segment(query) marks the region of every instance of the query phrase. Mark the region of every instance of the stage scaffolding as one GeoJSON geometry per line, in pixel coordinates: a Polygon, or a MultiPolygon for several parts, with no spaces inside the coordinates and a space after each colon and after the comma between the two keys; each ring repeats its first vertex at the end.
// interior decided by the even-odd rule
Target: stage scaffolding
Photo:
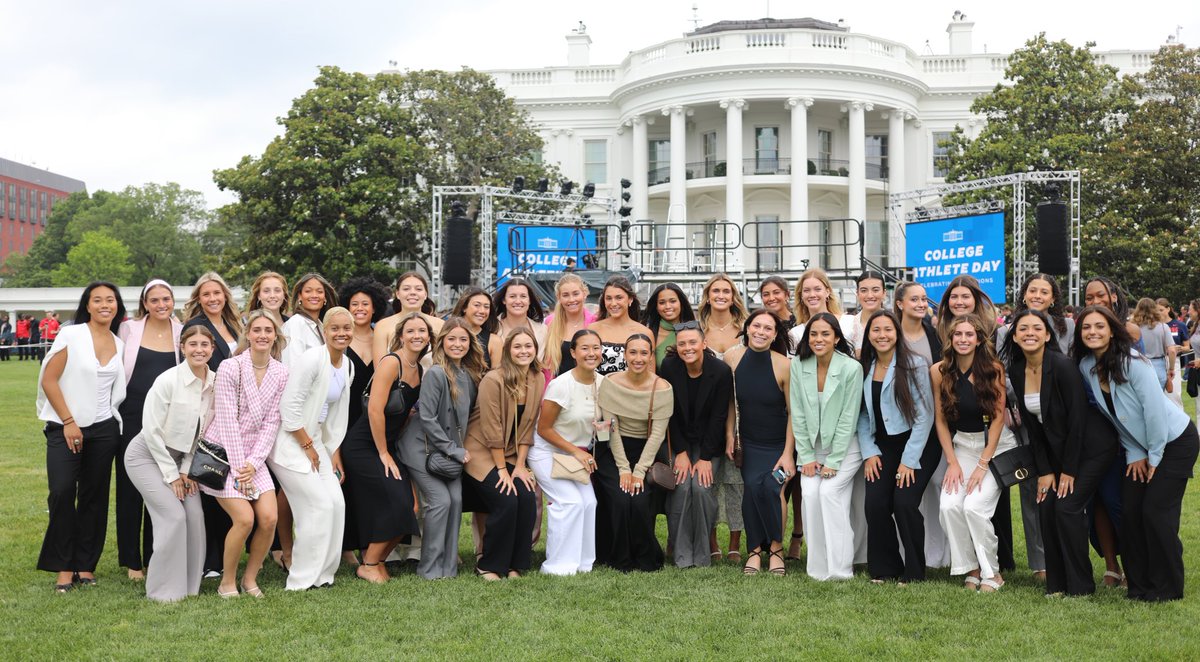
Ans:
{"type": "Polygon", "coordinates": [[[1028,254],[1027,237],[1027,184],[1066,183],[1069,190],[1063,192],[1063,197],[1068,206],[1070,245],[1069,250],[1070,261],[1067,287],[1070,305],[1079,305],[1081,282],[1081,219],[1080,200],[1081,176],[1078,170],[1065,171],[1034,171],[939,185],[889,194],[887,211],[891,256],[894,263],[904,263],[905,225],[910,222],[979,214],[1003,209],[1002,199],[987,200],[952,206],[940,206],[943,196],[972,192],[1011,188],[1010,197],[1013,215],[1012,286],[1013,296],[1019,296],[1019,289],[1026,276],[1036,271],[1038,260],[1028,254]],[[910,203],[914,208],[905,209],[910,203]]]}

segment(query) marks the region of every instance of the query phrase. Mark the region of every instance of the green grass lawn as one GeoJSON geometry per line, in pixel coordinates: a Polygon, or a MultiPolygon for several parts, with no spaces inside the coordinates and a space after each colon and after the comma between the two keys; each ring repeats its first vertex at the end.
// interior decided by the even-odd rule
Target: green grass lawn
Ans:
{"type": "MultiPolygon", "coordinates": [[[[1200,657],[1200,487],[1193,481],[1184,504],[1182,533],[1188,572],[1188,598],[1161,606],[1130,603],[1119,590],[1103,589],[1090,598],[1048,599],[1026,569],[1008,574],[1005,589],[996,595],[967,594],[943,571],[933,572],[928,582],[903,588],[871,585],[863,576],[851,582],[819,583],[804,577],[802,563],[790,563],[788,577],[743,577],[736,565],[624,575],[604,569],[579,577],[532,576],[507,582],[483,583],[467,571],[458,579],[427,583],[407,571],[385,586],[368,585],[343,569],[333,589],[285,594],[282,574],[271,565],[259,579],[267,599],[219,600],[214,581],[205,581],[201,596],[171,605],[152,604],[118,566],[112,524],[95,588],[57,595],[52,592],[53,575],[34,569],[46,522],[44,440],[33,412],[35,364],[0,362],[0,582],[0,659],[53,659],[379,659],[387,656],[449,658],[740,660],[808,657],[993,659],[998,658],[1194,659],[1200,657]]],[[[1019,566],[1024,565],[1019,516],[1014,525],[1019,566]]],[[[470,538],[464,526],[461,552],[470,559],[470,538]]],[[[540,543],[535,550],[535,566],[545,550],[540,543]]],[[[660,539],[665,540],[665,520],[660,518],[660,539]]],[[[1014,489],[1013,511],[1020,512],[1014,489]]],[[[1095,560],[1097,577],[1104,568],[1095,560]]]]}

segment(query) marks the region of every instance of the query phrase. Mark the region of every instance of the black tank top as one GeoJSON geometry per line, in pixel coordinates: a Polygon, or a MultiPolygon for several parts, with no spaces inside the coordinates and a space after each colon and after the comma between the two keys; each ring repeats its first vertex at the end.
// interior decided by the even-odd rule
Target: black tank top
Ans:
{"type": "Polygon", "coordinates": [[[954,425],[956,430],[967,432],[983,432],[986,428],[983,419],[983,412],[976,397],[973,385],[969,379],[973,371],[969,370],[958,378],[955,384],[955,389],[957,397],[957,404],[958,418],[954,425]]]}
{"type": "Polygon", "coordinates": [[[786,397],[777,384],[770,350],[758,351],[747,348],[740,361],[734,374],[739,414],[739,431],[743,443],[758,446],[778,447],[784,445],[788,422],[786,397]]]}

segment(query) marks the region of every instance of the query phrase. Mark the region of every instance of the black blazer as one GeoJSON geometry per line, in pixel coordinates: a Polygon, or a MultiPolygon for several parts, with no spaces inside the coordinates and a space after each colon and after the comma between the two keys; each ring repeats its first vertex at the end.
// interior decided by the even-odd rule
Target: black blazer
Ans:
{"type": "Polygon", "coordinates": [[[665,357],[659,370],[659,375],[670,383],[674,390],[674,410],[668,426],[672,453],[687,451],[691,459],[710,460],[724,455],[726,422],[733,388],[733,375],[731,369],[721,360],[710,354],[705,353],[696,401],[698,411],[690,411],[690,404],[687,391],[688,377],[686,365],[678,356],[671,354],[665,357]],[[690,443],[685,433],[687,421],[694,421],[702,433],[698,444],[690,443]]]}
{"type": "MultiPolygon", "coordinates": [[[[214,326],[202,312],[201,314],[184,323],[183,329],[193,326],[201,325],[206,327],[214,337],[215,341],[215,345],[213,353],[208,362],[208,367],[215,372],[219,367],[220,363],[225,360],[232,357],[232,353],[227,344],[214,326]]],[[[235,340],[238,338],[235,333],[235,340]]],[[[183,358],[179,359],[182,363],[183,358]]]]}
{"type": "Polygon", "coordinates": [[[1047,349],[1044,353],[1040,391],[1041,422],[1026,408],[1024,398],[1026,360],[1023,353],[1013,358],[1008,369],[1008,376],[1017,399],[1023,427],[1027,432],[1034,452],[1036,466],[1039,476],[1062,472],[1077,477],[1082,449],[1088,407],[1084,382],[1074,362],[1060,352],[1047,349]]]}

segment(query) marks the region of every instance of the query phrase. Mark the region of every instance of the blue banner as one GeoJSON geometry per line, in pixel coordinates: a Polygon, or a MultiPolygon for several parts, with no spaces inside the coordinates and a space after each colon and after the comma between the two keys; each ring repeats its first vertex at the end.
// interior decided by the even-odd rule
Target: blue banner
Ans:
{"type": "Polygon", "coordinates": [[[574,258],[576,268],[583,269],[585,255],[596,253],[596,230],[575,227],[518,225],[510,223],[499,223],[497,227],[497,276],[501,285],[512,271],[535,272],[557,272],[565,270],[568,256],[574,258]]]}
{"type": "Polygon", "coordinates": [[[924,286],[929,299],[936,304],[940,301],[947,285],[958,275],[970,275],[978,280],[983,291],[997,304],[1006,302],[1004,216],[1003,212],[906,224],[906,254],[907,266],[914,271],[914,280],[924,286]]]}

